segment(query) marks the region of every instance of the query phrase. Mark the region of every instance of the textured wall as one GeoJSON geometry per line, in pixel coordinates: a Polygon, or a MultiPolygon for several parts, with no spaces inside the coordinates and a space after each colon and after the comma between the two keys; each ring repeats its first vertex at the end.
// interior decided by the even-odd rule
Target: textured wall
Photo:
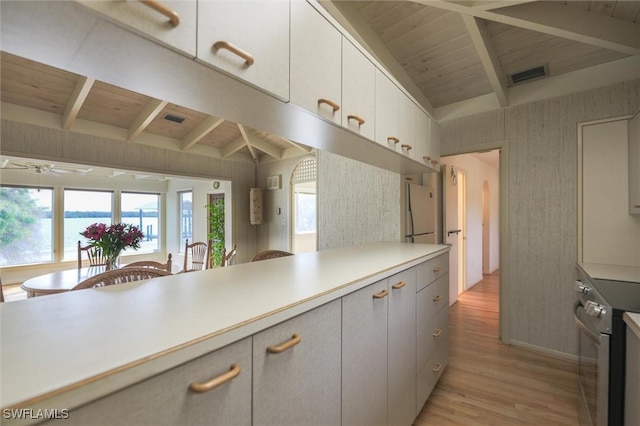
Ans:
{"type": "Polygon", "coordinates": [[[376,241],[401,241],[400,223],[401,211],[400,206],[401,180],[398,174],[320,150],[318,157],[318,250],[347,246],[376,241]]]}
{"type": "Polygon", "coordinates": [[[577,123],[630,114],[640,109],[640,80],[634,81],[442,123],[442,153],[472,152],[474,148],[493,141],[503,141],[507,148],[508,176],[508,203],[507,212],[508,227],[505,250],[509,253],[509,264],[501,264],[501,273],[509,294],[507,319],[510,340],[568,354],[576,354],[576,333],[572,315],[574,268],[577,257],[577,123]]]}

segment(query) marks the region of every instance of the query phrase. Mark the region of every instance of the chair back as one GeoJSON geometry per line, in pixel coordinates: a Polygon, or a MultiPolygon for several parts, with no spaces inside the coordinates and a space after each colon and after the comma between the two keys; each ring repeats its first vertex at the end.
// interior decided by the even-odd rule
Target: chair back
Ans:
{"type": "Polygon", "coordinates": [[[209,269],[211,265],[210,252],[212,245],[211,240],[207,243],[201,242],[196,242],[189,244],[189,240],[187,239],[185,244],[183,272],[198,271],[198,270],[209,269]]]}
{"type": "Polygon", "coordinates": [[[221,264],[222,267],[235,265],[237,256],[237,249],[235,244],[234,243],[233,249],[227,253],[226,250],[226,246],[223,255],[223,256],[221,264]]]}
{"type": "Polygon", "coordinates": [[[291,256],[295,254],[285,251],[279,250],[267,250],[258,253],[249,261],[251,262],[265,260],[274,258],[291,256]]]}
{"type": "Polygon", "coordinates": [[[169,271],[154,268],[144,267],[123,267],[125,268],[116,269],[103,272],[87,279],[79,283],[71,289],[71,291],[83,289],[101,287],[120,284],[137,281],[147,280],[153,278],[171,275],[169,271]]]}
{"type": "Polygon", "coordinates": [[[107,265],[107,260],[105,256],[103,256],[102,251],[98,248],[93,247],[89,245],[82,247],[80,241],[77,242],[78,252],[78,269],[82,269],[82,253],[85,252],[89,261],[89,266],[103,266],[107,265]]]}
{"type": "Polygon", "coordinates": [[[167,271],[171,273],[172,265],[172,254],[169,254],[167,261],[165,264],[155,261],[139,261],[128,264],[124,266],[125,268],[136,267],[142,267],[153,268],[167,271]]]}

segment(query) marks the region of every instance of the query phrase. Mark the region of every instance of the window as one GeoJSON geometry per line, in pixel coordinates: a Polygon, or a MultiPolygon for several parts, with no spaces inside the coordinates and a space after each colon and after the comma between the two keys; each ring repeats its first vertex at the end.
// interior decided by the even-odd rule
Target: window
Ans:
{"type": "Polygon", "coordinates": [[[293,213],[292,228],[292,252],[297,253],[315,251],[317,247],[317,242],[316,173],[317,165],[314,157],[309,157],[300,161],[296,166],[293,172],[291,181],[292,187],[292,209],[293,213]]]}
{"type": "Polygon", "coordinates": [[[179,252],[182,253],[186,244],[186,240],[192,238],[192,218],[193,214],[192,201],[192,191],[184,191],[178,193],[179,197],[180,218],[180,239],[179,252]]]}
{"type": "Polygon", "coordinates": [[[77,258],[77,241],[81,241],[81,245],[85,245],[87,241],[80,233],[84,231],[86,227],[94,223],[103,223],[110,225],[113,221],[113,214],[112,203],[113,193],[108,191],[70,190],[64,189],[64,258],[67,260],[77,258]]]}
{"type": "MultiPolygon", "coordinates": [[[[137,252],[146,253],[160,250],[160,242],[161,224],[159,218],[160,194],[138,193],[128,193],[123,192],[121,195],[121,217],[120,221],[127,224],[131,224],[138,227],[145,236],[137,252]]],[[[131,254],[131,250],[123,253],[125,254],[131,254]]]]}
{"type": "Polygon", "coordinates": [[[304,233],[316,233],[316,194],[312,193],[300,192],[302,189],[296,186],[295,199],[295,210],[296,214],[295,221],[295,231],[297,234],[304,233]]]}
{"type": "Polygon", "coordinates": [[[2,186],[0,190],[0,265],[7,266],[47,262],[51,262],[53,254],[53,237],[52,210],[53,190],[48,188],[35,188],[2,186]]]}

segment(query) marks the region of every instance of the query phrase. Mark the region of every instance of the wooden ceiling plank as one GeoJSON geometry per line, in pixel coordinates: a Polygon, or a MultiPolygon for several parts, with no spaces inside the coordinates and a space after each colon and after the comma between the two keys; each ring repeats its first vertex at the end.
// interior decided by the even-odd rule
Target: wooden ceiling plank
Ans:
{"type": "Polygon", "coordinates": [[[560,2],[534,2],[488,11],[478,9],[442,0],[415,0],[421,3],[459,13],[523,28],[585,43],[635,56],[640,55],[640,26],[618,19],[612,19],[604,15],[566,6],[560,2]]]}
{"type": "Polygon", "coordinates": [[[469,2],[468,6],[481,10],[493,10],[516,5],[520,4],[529,3],[538,0],[501,0],[497,1],[475,1],[469,2]]]}
{"type": "Polygon", "coordinates": [[[508,104],[508,99],[506,78],[492,45],[484,23],[477,18],[467,15],[462,15],[463,20],[478,54],[490,82],[501,106],[505,108],[508,104]]]}
{"type": "Polygon", "coordinates": [[[243,141],[244,141],[246,146],[255,162],[258,162],[258,156],[250,142],[248,135],[244,126],[238,123],[236,123],[237,126],[242,136],[243,141]]]}
{"type": "Polygon", "coordinates": [[[73,124],[95,81],[96,80],[86,77],[80,77],[68,102],[62,117],[62,125],[63,129],[68,130],[73,124]]]}
{"type": "Polygon", "coordinates": [[[147,127],[164,108],[169,103],[166,101],[155,99],[150,101],[140,114],[134,121],[128,130],[128,140],[131,141],[133,140],[144,131],[147,127]]]}
{"type": "Polygon", "coordinates": [[[188,134],[185,137],[182,141],[181,146],[181,150],[187,150],[193,146],[201,139],[220,125],[226,120],[215,117],[210,116],[205,119],[196,127],[188,134]]]}

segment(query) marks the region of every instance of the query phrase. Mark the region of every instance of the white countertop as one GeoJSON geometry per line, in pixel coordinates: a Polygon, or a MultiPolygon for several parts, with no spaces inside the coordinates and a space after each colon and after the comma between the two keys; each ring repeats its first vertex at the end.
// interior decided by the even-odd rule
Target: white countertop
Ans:
{"type": "Polygon", "coordinates": [[[633,331],[637,338],[640,339],[640,313],[635,313],[625,312],[623,317],[625,322],[629,328],[633,331]]]}
{"type": "Polygon", "coordinates": [[[585,263],[581,262],[577,264],[592,278],[617,281],[623,281],[640,283],[640,266],[626,266],[592,263],[585,263]]]}
{"type": "Polygon", "coordinates": [[[0,305],[1,331],[1,407],[70,408],[221,347],[335,299],[395,273],[447,252],[447,246],[398,243],[374,243],[304,254],[210,270],[159,278],[144,282],[44,296],[0,305]]]}

